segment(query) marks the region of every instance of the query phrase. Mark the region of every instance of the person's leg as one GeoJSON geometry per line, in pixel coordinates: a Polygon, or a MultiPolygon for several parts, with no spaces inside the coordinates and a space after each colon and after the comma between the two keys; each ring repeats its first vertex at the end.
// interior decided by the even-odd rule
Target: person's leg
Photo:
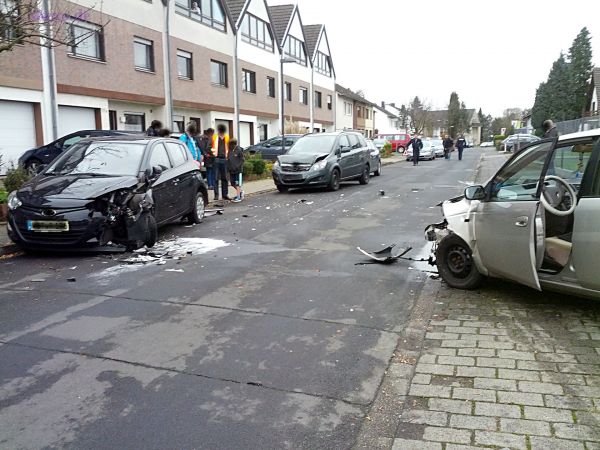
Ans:
{"type": "Polygon", "coordinates": [[[458,151],[458,156],[459,160],[462,160],[463,150],[463,148],[459,148],[458,151]]]}
{"type": "Polygon", "coordinates": [[[227,164],[225,160],[223,160],[219,162],[220,167],[219,168],[219,175],[221,180],[222,198],[224,199],[228,199],[228,189],[227,168],[227,164]]]}
{"type": "Polygon", "coordinates": [[[213,186],[215,199],[218,199],[219,195],[219,178],[218,174],[219,168],[218,163],[215,161],[213,164],[212,170],[213,178],[213,186]]]}
{"type": "Polygon", "coordinates": [[[208,188],[210,189],[214,189],[214,171],[212,165],[208,167],[207,168],[207,178],[208,188]]]}

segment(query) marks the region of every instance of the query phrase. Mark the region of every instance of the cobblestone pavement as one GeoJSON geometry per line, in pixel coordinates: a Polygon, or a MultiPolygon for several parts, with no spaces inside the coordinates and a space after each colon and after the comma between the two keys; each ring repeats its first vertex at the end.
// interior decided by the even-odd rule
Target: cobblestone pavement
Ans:
{"type": "MultiPolygon", "coordinates": [[[[356,448],[407,450],[466,450],[480,448],[543,450],[600,450],[600,302],[550,293],[543,293],[499,280],[488,280],[481,289],[474,291],[454,290],[439,281],[429,280],[411,315],[377,397],[363,426],[356,448]]],[[[507,157],[485,152],[477,181],[482,183],[491,176],[507,157]]]]}

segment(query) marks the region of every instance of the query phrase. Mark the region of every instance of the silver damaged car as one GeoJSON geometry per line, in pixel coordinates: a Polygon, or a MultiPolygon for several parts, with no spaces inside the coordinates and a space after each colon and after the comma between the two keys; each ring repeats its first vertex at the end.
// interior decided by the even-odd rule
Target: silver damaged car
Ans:
{"type": "Polygon", "coordinates": [[[426,239],[434,241],[433,250],[435,263],[443,280],[453,288],[474,289],[487,277],[497,277],[513,281],[538,290],[551,290],[585,297],[600,298],[600,130],[592,130],[536,142],[511,157],[501,169],[483,186],[469,186],[463,196],[445,201],[442,205],[444,220],[426,228],[426,239]]]}

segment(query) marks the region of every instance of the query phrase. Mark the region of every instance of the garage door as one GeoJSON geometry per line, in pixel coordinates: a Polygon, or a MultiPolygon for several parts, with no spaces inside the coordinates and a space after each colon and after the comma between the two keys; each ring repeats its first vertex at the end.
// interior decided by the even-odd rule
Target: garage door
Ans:
{"type": "Polygon", "coordinates": [[[81,130],[96,130],[96,125],[95,110],[92,108],[86,108],[66,106],[58,106],[59,122],[58,137],[60,137],[81,130]]]}
{"type": "Polygon", "coordinates": [[[0,121],[3,131],[0,135],[0,153],[4,166],[0,168],[0,172],[4,173],[11,162],[16,163],[21,154],[27,150],[36,146],[36,141],[34,111],[33,104],[24,102],[0,101],[0,121]]]}

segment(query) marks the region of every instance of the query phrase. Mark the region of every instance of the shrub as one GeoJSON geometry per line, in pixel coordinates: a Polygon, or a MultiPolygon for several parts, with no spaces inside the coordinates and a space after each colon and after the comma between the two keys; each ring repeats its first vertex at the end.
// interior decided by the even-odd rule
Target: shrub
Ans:
{"type": "Polygon", "coordinates": [[[28,173],[24,168],[20,167],[16,168],[12,167],[6,172],[6,177],[3,183],[5,187],[6,191],[11,192],[20,188],[30,177],[28,173]]]}
{"type": "Polygon", "coordinates": [[[267,162],[266,165],[266,170],[269,174],[270,173],[272,172],[273,164],[275,163],[271,162],[267,162]]]}
{"type": "Polygon", "coordinates": [[[247,176],[253,174],[254,166],[252,160],[245,160],[243,167],[243,174],[247,176]]]}
{"type": "Polygon", "coordinates": [[[380,152],[381,157],[384,158],[390,157],[392,153],[392,145],[388,142],[386,142],[382,148],[380,152]]]}
{"type": "Polygon", "coordinates": [[[4,204],[7,202],[7,198],[9,193],[8,192],[4,190],[0,190],[0,204],[4,204]]]}
{"type": "Polygon", "coordinates": [[[255,158],[251,160],[253,165],[253,173],[260,176],[261,175],[265,172],[266,166],[266,162],[261,158],[255,158]]]}

